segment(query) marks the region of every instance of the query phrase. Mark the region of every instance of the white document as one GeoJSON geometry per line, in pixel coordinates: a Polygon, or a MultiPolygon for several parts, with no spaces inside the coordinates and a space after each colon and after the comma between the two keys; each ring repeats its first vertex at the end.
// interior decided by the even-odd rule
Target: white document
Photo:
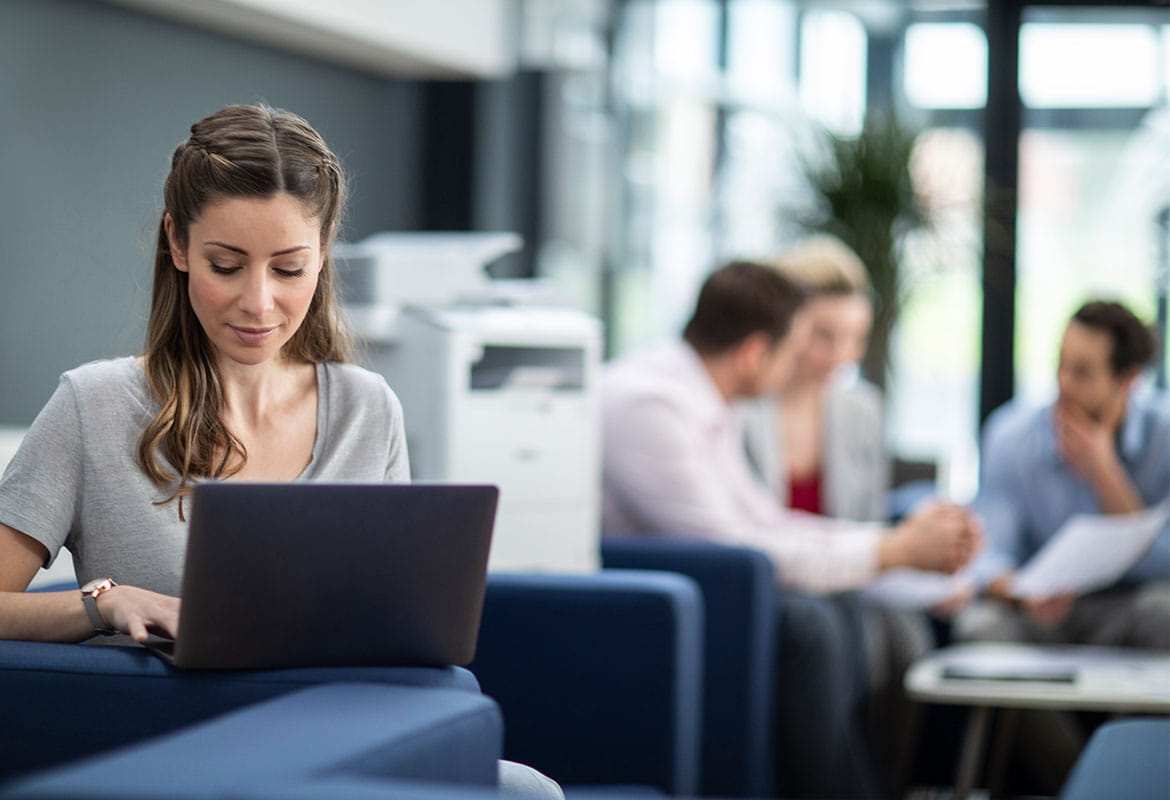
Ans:
{"type": "Polygon", "coordinates": [[[1111,585],[1142,557],[1170,516],[1170,500],[1144,511],[1123,515],[1075,515],[1021,568],[1014,578],[1012,589],[1014,596],[1039,598],[1066,592],[1081,594],[1111,585]]]}
{"type": "Polygon", "coordinates": [[[951,575],[908,568],[889,570],[871,581],[862,591],[863,596],[868,600],[879,605],[896,608],[913,609],[930,609],[974,587],[973,581],[967,570],[951,575]]]}

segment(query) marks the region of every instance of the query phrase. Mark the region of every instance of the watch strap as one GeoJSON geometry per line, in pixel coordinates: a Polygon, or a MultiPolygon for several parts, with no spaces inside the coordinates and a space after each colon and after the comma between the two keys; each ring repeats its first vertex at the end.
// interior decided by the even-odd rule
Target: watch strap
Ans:
{"type": "Polygon", "coordinates": [[[102,616],[97,605],[97,597],[106,590],[111,587],[108,586],[96,591],[82,591],[82,601],[88,616],[93,626],[95,634],[104,635],[113,635],[119,632],[115,629],[111,628],[102,616]]]}

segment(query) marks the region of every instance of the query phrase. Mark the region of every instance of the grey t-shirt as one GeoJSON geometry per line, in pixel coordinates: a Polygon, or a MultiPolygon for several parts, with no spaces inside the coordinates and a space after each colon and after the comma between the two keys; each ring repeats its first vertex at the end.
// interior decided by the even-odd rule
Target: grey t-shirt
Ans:
{"type": "MultiPolygon", "coordinates": [[[[152,484],[135,459],[139,435],[157,411],[145,374],[133,357],[89,363],[63,374],[55,392],[35,420],[0,481],[0,521],[42,543],[49,550],[48,566],[63,546],[71,551],[79,582],[101,577],[175,596],[179,595],[188,526],[179,520],[177,501],[155,504],[170,495],[152,484]]],[[[381,376],[353,365],[330,363],[317,366],[317,430],[311,460],[297,481],[404,482],[410,479],[401,405],[381,376]]]]}

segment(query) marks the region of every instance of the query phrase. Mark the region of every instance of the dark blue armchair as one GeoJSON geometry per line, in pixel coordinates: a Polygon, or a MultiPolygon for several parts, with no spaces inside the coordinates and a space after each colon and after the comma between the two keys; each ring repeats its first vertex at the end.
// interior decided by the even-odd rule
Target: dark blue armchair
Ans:
{"type": "Polygon", "coordinates": [[[773,791],[774,699],[777,592],[773,567],[768,558],[756,550],[667,537],[606,536],[602,545],[602,564],[607,568],[667,570],[682,574],[696,581],[702,592],[706,609],[704,655],[702,780],[700,786],[702,795],[728,797],[768,797],[773,791]]]}
{"type": "Polygon", "coordinates": [[[702,599],[696,583],[680,574],[605,570],[594,574],[494,574],[489,576],[477,655],[470,667],[486,693],[500,703],[505,723],[505,758],[531,765],[566,786],[641,786],[672,794],[696,794],[699,785],[703,627],[702,599]]]}
{"type": "Polygon", "coordinates": [[[1060,800],[1099,800],[1103,798],[1123,798],[1127,800],[1164,800],[1170,796],[1170,719],[1163,718],[1117,720],[1106,724],[1095,731],[1075,765],[1060,794],[1060,800]]]}

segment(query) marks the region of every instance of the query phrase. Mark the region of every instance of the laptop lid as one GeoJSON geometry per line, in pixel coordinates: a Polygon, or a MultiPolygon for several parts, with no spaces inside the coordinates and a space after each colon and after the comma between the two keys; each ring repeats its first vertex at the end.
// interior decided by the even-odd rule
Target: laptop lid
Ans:
{"type": "Polygon", "coordinates": [[[194,489],[174,664],[185,668],[265,668],[335,665],[464,665],[472,661],[477,640],[498,488],[485,485],[407,484],[402,485],[220,482],[201,484],[194,489]]]}

